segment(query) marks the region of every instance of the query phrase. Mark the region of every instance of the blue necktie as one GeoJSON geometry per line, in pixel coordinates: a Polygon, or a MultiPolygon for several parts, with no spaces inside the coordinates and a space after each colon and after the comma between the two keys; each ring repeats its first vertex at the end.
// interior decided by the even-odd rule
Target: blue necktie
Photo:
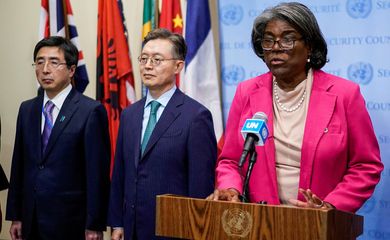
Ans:
{"type": "Polygon", "coordinates": [[[43,113],[45,118],[44,128],[42,134],[42,153],[44,153],[50,136],[53,126],[53,119],[52,112],[55,106],[53,102],[49,101],[45,104],[45,105],[43,113]]]}
{"type": "Polygon", "coordinates": [[[141,147],[141,150],[142,156],[146,147],[150,137],[156,124],[157,120],[157,111],[160,106],[160,103],[156,101],[153,101],[149,104],[151,104],[149,120],[148,121],[145,131],[141,147]]]}

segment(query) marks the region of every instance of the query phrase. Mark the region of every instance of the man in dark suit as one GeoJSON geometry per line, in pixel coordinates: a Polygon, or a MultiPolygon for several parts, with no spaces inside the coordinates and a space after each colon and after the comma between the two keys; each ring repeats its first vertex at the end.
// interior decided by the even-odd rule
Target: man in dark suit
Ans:
{"type": "Polygon", "coordinates": [[[70,41],[60,37],[51,37],[41,40],[35,47],[33,58],[37,78],[43,91],[36,97],[21,104],[18,116],[15,143],[11,171],[10,186],[8,194],[6,219],[12,221],[10,232],[12,239],[76,240],[87,239],[103,239],[102,232],[106,227],[109,187],[109,172],[110,150],[107,115],[103,105],[77,92],[71,85],[71,80],[74,75],[78,60],[78,50],[70,41]]]}
{"type": "Polygon", "coordinates": [[[117,240],[122,238],[129,239],[160,239],[155,235],[156,195],[168,193],[200,198],[204,198],[213,190],[214,182],[214,171],[217,152],[216,143],[211,114],[204,106],[182,93],[175,85],[176,76],[182,70],[186,53],[186,47],[183,37],[163,29],[156,29],[148,34],[144,39],[142,52],[139,58],[141,78],[148,91],[147,96],[129,107],[123,111],[118,136],[114,168],[112,179],[109,209],[109,225],[113,228],[112,239],[117,240]]]}

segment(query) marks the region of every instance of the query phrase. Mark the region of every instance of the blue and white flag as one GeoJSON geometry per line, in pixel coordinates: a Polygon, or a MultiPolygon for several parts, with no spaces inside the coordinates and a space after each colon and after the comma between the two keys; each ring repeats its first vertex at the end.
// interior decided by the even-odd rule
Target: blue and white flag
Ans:
{"type": "Polygon", "coordinates": [[[180,87],[186,94],[200,102],[212,112],[214,127],[219,149],[223,146],[223,129],[222,110],[219,75],[217,72],[217,65],[214,44],[213,35],[211,27],[211,18],[208,0],[188,0],[187,5],[185,37],[188,49],[184,74],[184,78],[181,78],[180,87]]]}

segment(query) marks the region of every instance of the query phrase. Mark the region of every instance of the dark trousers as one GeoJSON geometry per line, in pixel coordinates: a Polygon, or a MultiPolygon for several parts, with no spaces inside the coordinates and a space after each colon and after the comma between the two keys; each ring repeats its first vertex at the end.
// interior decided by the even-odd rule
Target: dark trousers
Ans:
{"type": "MultiPolygon", "coordinates": [[[[36,212],[34,211],[32,223],[31,228],[30,234],[26,237],[26,240],[44,240],[44,239],[41,235],[39,230],[39,226],[37,218],[36,212]]],[[[23,229],[23,224],[22,227],[23,229]]]]}
{"type": "Polygon", "coordinates": [[[133,235],[132,240],[137,240],[136,228],[134,228],[133,233],[133,235]]]}
{"type": "MultiPolygon", "coordinates": [[[[36,211],[34,209],[34,212],[31,226],[31,230],[28,236],[24,236],[26,240],[85,240],[85,234],[83,230],[83,232],[77,231],[77,234],[72,227],[73,226],[67,226],[69,227],[69,231],[67,233],[63,234],[58,234],[58,230],[57,232],[56,229],[49,229],[44,227],[40,224],[39,223],[36,211]],[[52,236],[55,235],[54,237],[52,236]]],[[[22,223],[22,227],[23,229],[23,225],[22,223]]]]}

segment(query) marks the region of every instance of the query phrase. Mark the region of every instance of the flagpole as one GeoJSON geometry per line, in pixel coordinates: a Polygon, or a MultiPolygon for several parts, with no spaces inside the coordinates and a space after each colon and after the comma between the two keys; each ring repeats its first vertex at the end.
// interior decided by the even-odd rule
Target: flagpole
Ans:
{"type": "Polygon", "coordinates": [[[67,16],[68,11],[66,1],[69,1],[67,0],[62,0],[63,12],[64,21],[65,37],[66,39],[70,39],[69,32],[69,24],[67,16]]]}

